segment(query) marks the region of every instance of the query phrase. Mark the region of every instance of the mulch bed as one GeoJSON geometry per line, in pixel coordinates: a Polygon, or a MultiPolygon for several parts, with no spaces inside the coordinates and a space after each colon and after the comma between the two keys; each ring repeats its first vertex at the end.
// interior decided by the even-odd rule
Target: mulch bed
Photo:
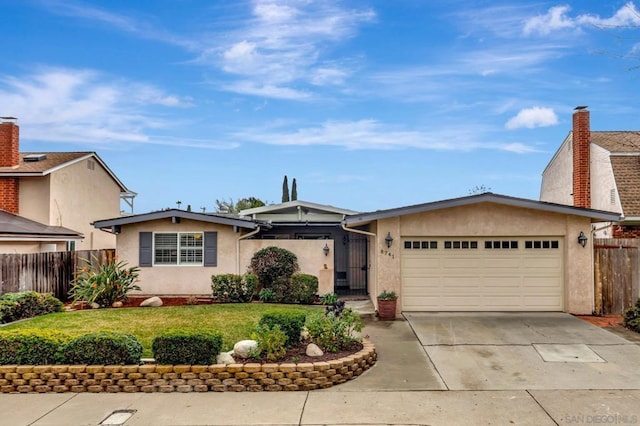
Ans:
{"type": "Polygon", "coordinates": [[[601,327],[612,327],[619,326],[623,325],[623,319],[622,315],[604,315],[600,316],[584,315],[577,315],[576,317],[588,322],[594,325],[601,327]]]}
{"type": "Polygon", "coordinates": [[[286,354],[283,358],[273,361],[262,359],[249,358],[249,359],[234,358],[238,364],[257,363],[263,364],[268,363],[308,363],[329,361],[349,356],[360,351],[363,347],[362,343],[354,342],[347,349],[333,353],[325,352],[323,356],[317,357],[310,357],[306,355],[306,348],[308,343],[303,343],[287,350],[286,354]]]}

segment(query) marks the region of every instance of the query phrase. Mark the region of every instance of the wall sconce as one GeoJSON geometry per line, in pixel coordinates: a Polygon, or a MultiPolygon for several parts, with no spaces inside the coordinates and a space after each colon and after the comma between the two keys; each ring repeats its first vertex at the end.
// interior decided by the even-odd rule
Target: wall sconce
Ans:
{"type": "Polygon", "coordinates": [[[385,239],[386,244],[389,249],[391,247],[393,242],[393,238],[390,234],[390,232],[389,231],[385,239]]]}
{"type": "Polygon", "coordinates": [[[583,248],[585,247],[587,242],[587,238],[583,232],[581,231],[577,239],[577,241],[583,248]]]}
{"type": "Polygon", "coordinates": [[[326,243],[322,250],[323,250],[325,256],[328,256],[330,249],[327,243],[326,243]]]}

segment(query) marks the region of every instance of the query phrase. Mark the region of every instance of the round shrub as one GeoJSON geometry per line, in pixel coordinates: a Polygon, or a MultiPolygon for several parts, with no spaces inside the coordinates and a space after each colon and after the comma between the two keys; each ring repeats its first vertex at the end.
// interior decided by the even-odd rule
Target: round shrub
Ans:
{"type": "Polygon", "coordinates": [[[256,292],[258,277],[253,274],[238,275],[234,274],[221,274],[212,276],[212,296],[222,303],[243,303],[250,302],[256,292]]]}
{"type": "Polygon", "coordinates": [[[0,298],[0,322],[5,323],[47,314],[50,313],[62,311],[63,307],[62,302],[49,293],[40,293],[33,291],[25,291],[27,292],[7,293],[0,298]]]}
{"type": "Polygon", "coordinates": [[[292,303],[311,304],[315,302],[318,290],[318,277],[308,274],[297,273],[291,277],[290,296],[292,303]]]}
{"type": "Polygon", "coordinates": [[[114,332],[98,332],[84,335],[76,338],[69,342],[64,348],[64,357],[66,362],[70,364],[113,365],[132,365],[139,364],[143,349],[142,345],[135,336],[129,334],[114,332]]]}
{"type": "Polygon", "coordinates": [[[222,334],[214,332],[199,332],[180,330],[166,332],[153,338],[152,347],[155,360],[159,364],[163,364],[174,365],[178,364],[197,365],[208,365],[214,363],[217,355],[218,355],[222,346],[222,334]]]}
{"type": "Polygon", "coordinates": [[[70,339],[69,335],[56,331],[47,331],[35,329],[25,329],[21,330],[16,330],[0,332],[0,365],[43,365],[58,364],[64,361],[62,351],[64,346],[70,339]]]}
{"type": "Polygon", "coordinates": [[[287,348],[293,346],[299,343],[302,330],[305,324],[306,319],[306,315],[304,312],[279,310],[264,312],[259,322],[259,326],[266,326],[269,328],[273,328],[277,326],[285,333],[287,337],[286,343],[287,348]]]}
{"type": "Polygon", "coordinates": [[[259,284],[265,288],[270,288],[277,279],[289,279],[293,274],[299,270],[299,267],[296,255],[288,250],[274,246],[270,246],[260,250],[253,255],[250,266],[250,270],[258,276],[259,284]]]}

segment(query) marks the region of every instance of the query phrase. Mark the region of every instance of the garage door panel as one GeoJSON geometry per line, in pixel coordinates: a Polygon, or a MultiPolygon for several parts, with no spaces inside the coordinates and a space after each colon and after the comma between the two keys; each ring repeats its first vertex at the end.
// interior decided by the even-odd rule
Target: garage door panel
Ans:
{"type": "Polygon", "coordinates": [[[493,310],[516,311],[561,311],[563,306],[563,242],[561,237],[507,237],[486,239],[480,238],[424,238],[438,243],[436,249],[420,250],[425,244],[414,244],[419,238],[411,238],[410,250],[405,248],[402,254],[402,304],[404,310],[459,311],[489,311],[493,310]]]}

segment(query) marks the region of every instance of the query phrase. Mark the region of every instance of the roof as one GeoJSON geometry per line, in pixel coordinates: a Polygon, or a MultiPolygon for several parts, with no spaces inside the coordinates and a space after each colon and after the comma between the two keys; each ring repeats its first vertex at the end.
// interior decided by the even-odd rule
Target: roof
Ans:
{"type": "Polygon", "coordinates": [[[0,238],[16,240],[33,239],[59,240],[63,241],[83,238],[82,234],[67,228],[56,226],[50,226],[10,213],[4,210],[0,210],[0,238]]]}
{"type": "Polygon", "coordinates": [[[320,212],[344,215],[349,215],[358,213],[358,212],[351,210],[339,208],[333,206],[320,204],[299,200],[296,200],[278,204],[274,204],[240,211],[239,215],[248,216],[265,213],[278,213],[295,212],[298,208],[310,210],[315,210],[320,212]]]}
{"type": "Polygon", "coordinates": [[[591,131],[591,142],[611,152],[640,152],[640,131],[591,131]]]}
{"type": "Polygon", "coordinates": [[[344,223],[348,225],[355,225],[367,223],[376,220],[405,215],[414,214],[482,203],[493,203],[510,206],[531,209],[556,213],[587,217],[599,221],[619,221],[620,215],[616,213],[576,207],[508,196],[488,192],[481,194],[415,205],[410,206],[353,215],[345,218],[344,223]]]}
{"type": "Polygon", "coordinates": [[[262,225],[262,224],[246,219],[234,218],[227,216],[193,212],[177,209],[169,209],[160,211],[134,215],[125,216],[116,218],[96,221],[92,225],[96,228],[103,229],[112,227],[146,222],[155,220],[179,218],[203,222],[220,224],[224,225],[235,226],[248,229],[255,229],[262,225]]]}
{"type": "Polygon", "coordinates": [[[612,167],[617,189],[621,203],[623,212],[625,217],[636,217],[640,216],[640,155],[631,156],[611,155],[610,160],[612,167]]]}
{"type": "Polygon", "coordinates": [[[35,176],[45,176],[53,172],[92,157],[98,162],[117,184],[123,192],[135,194],[124,185],[95,152],[23,152],[19,154],[20,161],[18,167],[0,167],[0,176],[14,177],[35,176]],[[45,159],[38,161],[24,161],[24,158],[29,155],[35,155],[42,154],[46,155],[45,159]]]}

